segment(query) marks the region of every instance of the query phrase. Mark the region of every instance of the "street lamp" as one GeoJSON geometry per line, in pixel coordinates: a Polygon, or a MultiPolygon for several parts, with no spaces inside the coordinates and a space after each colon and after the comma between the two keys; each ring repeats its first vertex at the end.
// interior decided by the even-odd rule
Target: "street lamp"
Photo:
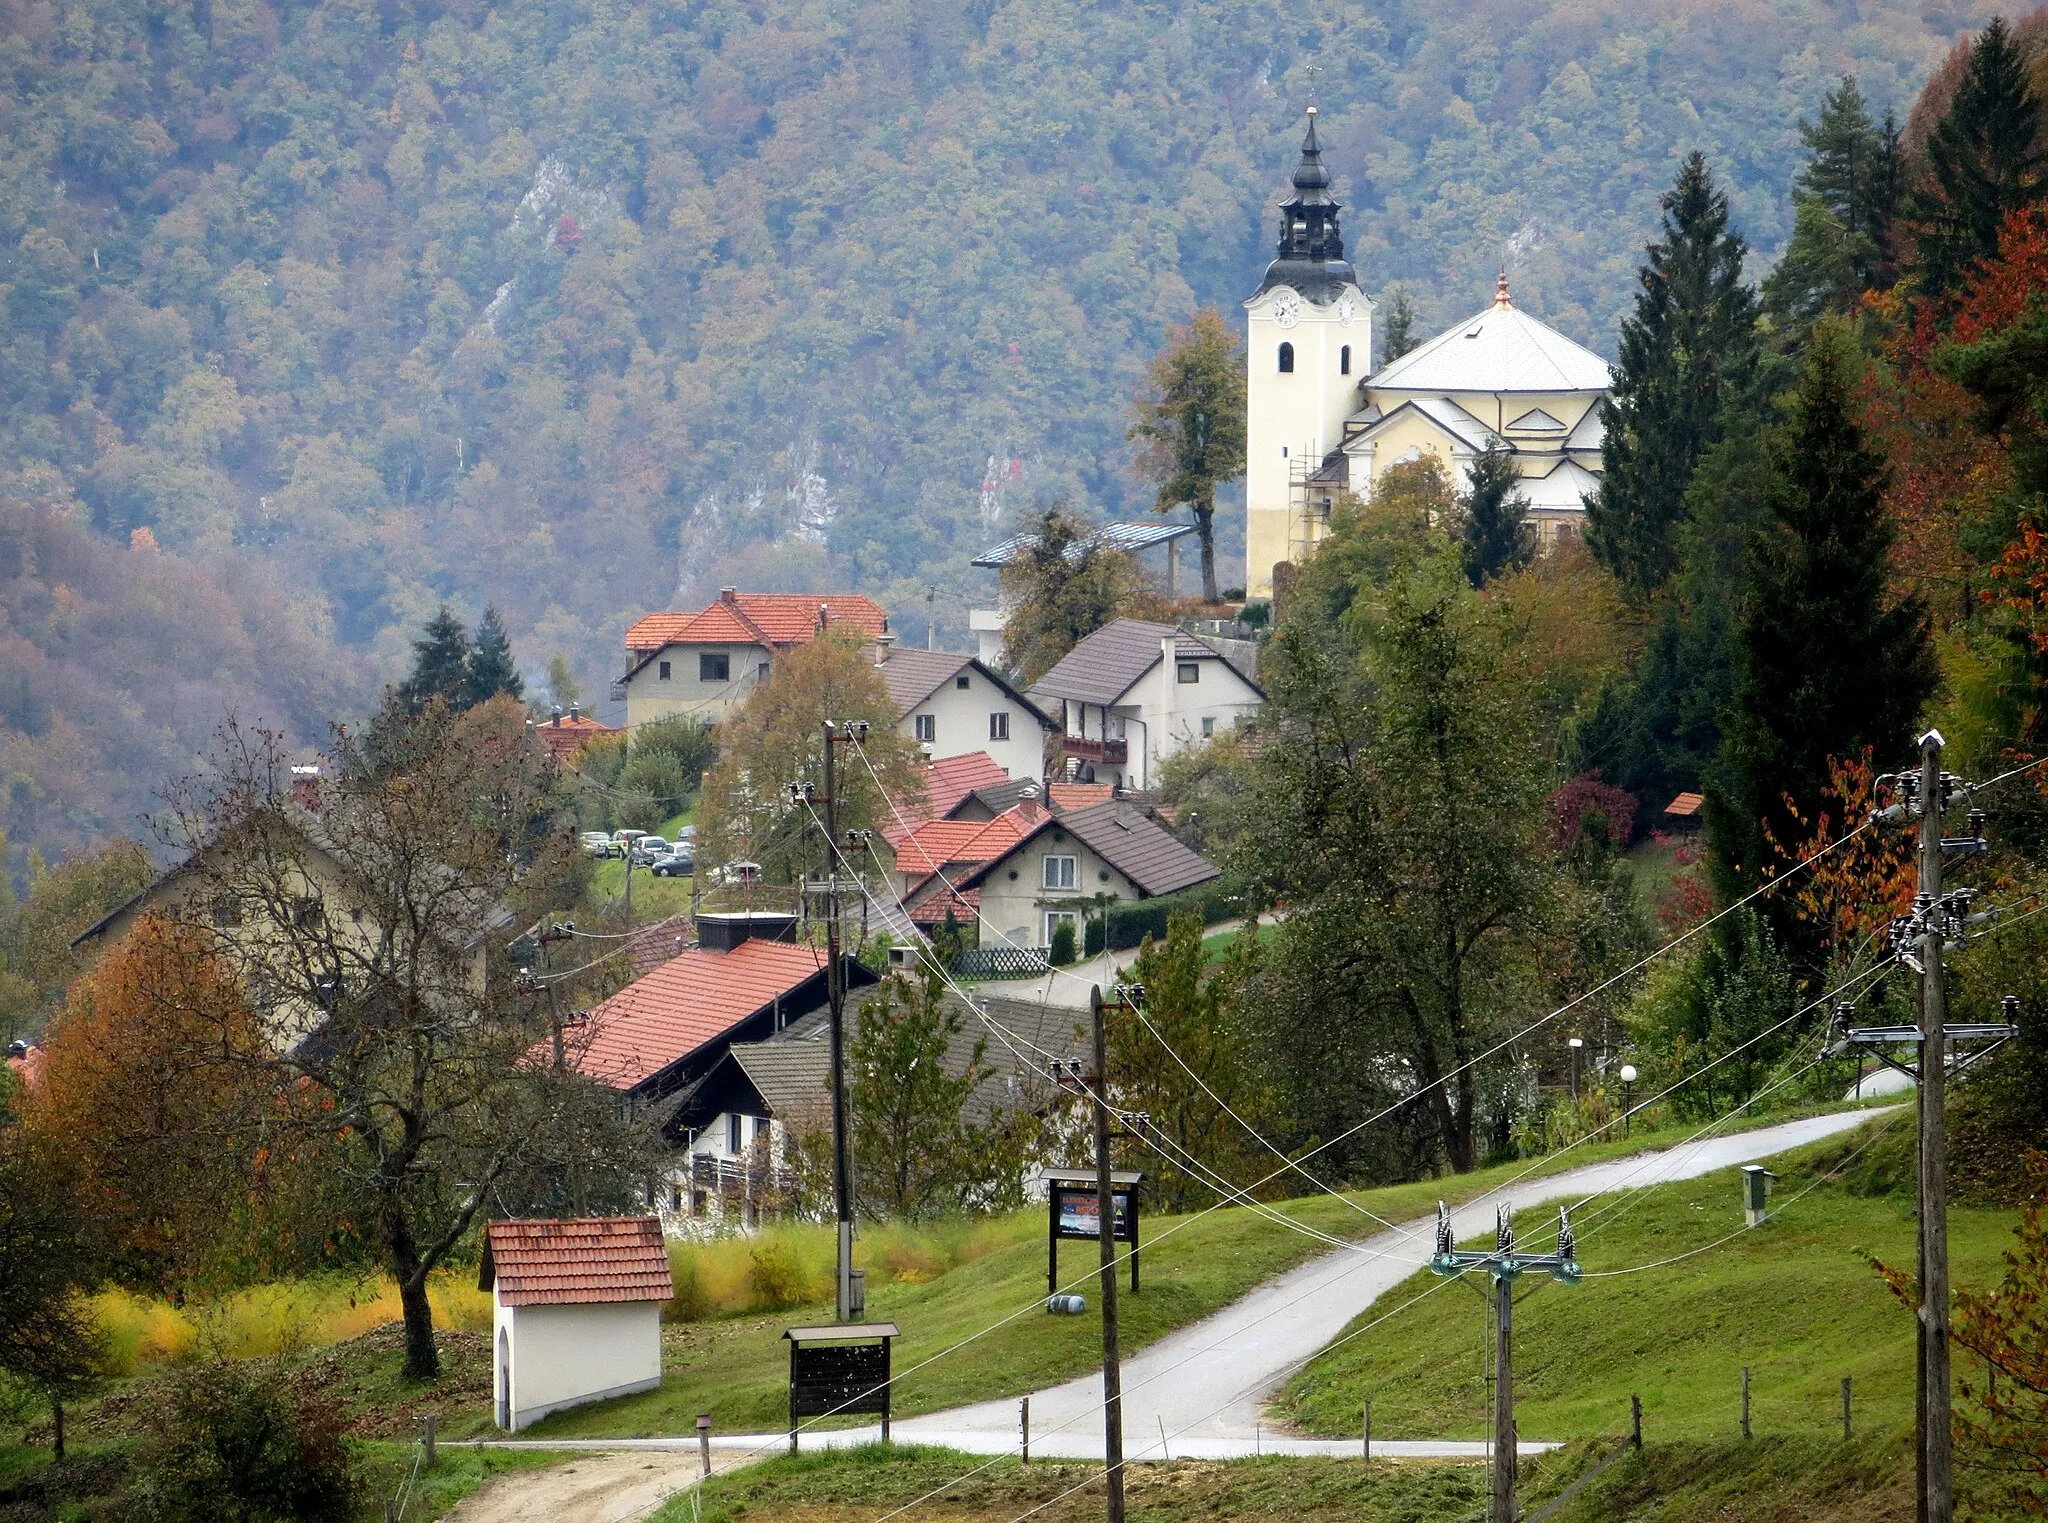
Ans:
{"type": "Polygon", "coordinates": [[[1638,1071],[1633,1064],[1624,1064],[1618,1073],[1624,1086],[1624,1137],[1630,1136],[1632,1119],[1632,1093],[1633,1085],[1638,1076],[1638,1071]]]}
{"type": "Polygon", "coordinates": [[[1583,1039],[1575,1036],[1568,1039],[1568,1045],[1571,1050],[1571,1091],[1575,1111],[1578,1104],[1578,1081],[1580,1053],[1584,1046],[1583,1039]]]}

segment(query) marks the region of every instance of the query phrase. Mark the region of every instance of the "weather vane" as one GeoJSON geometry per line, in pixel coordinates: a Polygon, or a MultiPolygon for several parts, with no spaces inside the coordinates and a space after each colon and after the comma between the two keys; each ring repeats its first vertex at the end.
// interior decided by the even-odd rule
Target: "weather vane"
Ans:
{"type": "Polygon", "coordinates": [[[1324,71],[1320,63],[1312,61],[1305,65],[1303,71],[1308,83],[1309,104],[1313,107],[1316,103],[1316,88],[1318,76],[1324,71]]]}

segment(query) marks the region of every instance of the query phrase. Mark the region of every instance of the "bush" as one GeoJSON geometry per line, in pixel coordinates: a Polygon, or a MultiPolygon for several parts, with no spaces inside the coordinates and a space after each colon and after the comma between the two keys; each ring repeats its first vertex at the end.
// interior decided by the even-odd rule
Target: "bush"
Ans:
{"type": "Polygon", "coordinates": [[[345,1438],[340,1404],[330,1391],[298,1385],[285,1362],[213,1358],[181,1367],[167,1383],[155,1417],[155,1436],[139,1454],[135,1517],[155,1523],[349,1523],[362,1487],[345,1438]]]}
{"type": "MultiPolygon", "coordinates": [[[[1179,893],[1113,906],[1107,912],[1107,945],[1110,950],[1136,949],[1148,934],[1157,942],[1165,942],[1170,917],[1191,911],[1199,912],[1207,926],[1245,914],[1247,897],[1241,885],[1226,877],[1179,893]]],[[[1102,932],[1099,919],[1091,928],[1090,947],[1100,951],[1102,932]]]]}
{"type": "Polygon", "coordinates": [[[1076,936],[1073,922],[1063,920],[1055,927],[1051,940],[1049,960],[1055,966],[1071,965],[1076,959],[1076,936]]]}
{"type": "Polygon", "coordinates": [[[762,1236],[749,1247],[748,1284],[754,1309],[764,1311],[786,1310],[817,1298],[795,1244],[786,1234],[762,1236]]]}

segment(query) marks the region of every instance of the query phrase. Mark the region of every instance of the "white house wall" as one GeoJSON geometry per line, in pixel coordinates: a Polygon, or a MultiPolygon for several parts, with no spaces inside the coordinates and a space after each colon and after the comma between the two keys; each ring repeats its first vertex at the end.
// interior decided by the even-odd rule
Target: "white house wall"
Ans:
{"type": "Polygon", "coordinates": [[[551,1412],[602,1399],[658,1388],[661,1382],[660,1301],[495,1307],[493,1337],[493,1400],[505,1389],[504,1357],[510,1354],[510,1429],[518,1431],[551,1412]]]}
{"type": "Polygon", "coordinates": [[[952,677],[902,719],[898,729],[915,742],[917,715],[931,715],[935,734],[932,757],[935,761],[985,750],[1013,779],[1042,778],[1046,733],[1033,713],[983,674],[969,667],[960,672],[970,685],[962,690],[952,677]],[[1009,740],[990,740],[991,715],[1007,715],[1009,740]]]}
{"type": "Polygon", "coordinates": [[[980,886],[983,944],[991,944],[1004,937],[1022,947],[1041,947],[1049,944],[1044,918],[1048,905],[1040,901],[1084,899],[1104,892],[1123,902],[1144,898],[1135,885],[1077,839],[1056,826],[1034,838],[991,868],[980,886]],[[1044,888],[1044,859],[1048,856],[1076,856],[1075,884],[1070,890],[1044,888]]]}

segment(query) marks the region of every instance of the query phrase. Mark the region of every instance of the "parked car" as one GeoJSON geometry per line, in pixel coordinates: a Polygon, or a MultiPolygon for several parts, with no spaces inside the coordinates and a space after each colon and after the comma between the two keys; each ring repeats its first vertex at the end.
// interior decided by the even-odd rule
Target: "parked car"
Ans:
{"type": "Polygon", "coordinates": [[[695,869],[693,853],[686,842],[679,845],[649,864],[649,872],[654,876],[669,877],[691,876],[695,869]]]}
{"type": "Polygon", "coordinates": [[[760,864],[750,861],[741,860],[728,863],[710,873],[710,882],[716,886],[737,886],[750,883],[758,879],[761,871],[760,864]]]}
{"type": "Polygon", "coordinates": [[[603,831],[587,831],[580,834],[580,846],[587,855],[598,857],[610,857],[613,853],[613,845],[611,837],[603,831]]]}
{"type": "Polygon", "coordinates": [[[633,829],[620,829],[611,834],[612,854],[619,857],[625,857],[630,850],[633,842],[647,834],[647,832],[633,829]]]}
{"type": "Polygon", "coordinates": [[[668,853],[671,848],[669,842],[662,837],[651,835],[642,835],[632,843],[630,850],[631,859],[636,866],[650,867],[654,861],[668,853]]]}
{"type": "Polygon", "coordinates": [[[694,824],[685,824],[677,829],[677,842],[694,842],[698,833],[698,827],[694,824]]]}

